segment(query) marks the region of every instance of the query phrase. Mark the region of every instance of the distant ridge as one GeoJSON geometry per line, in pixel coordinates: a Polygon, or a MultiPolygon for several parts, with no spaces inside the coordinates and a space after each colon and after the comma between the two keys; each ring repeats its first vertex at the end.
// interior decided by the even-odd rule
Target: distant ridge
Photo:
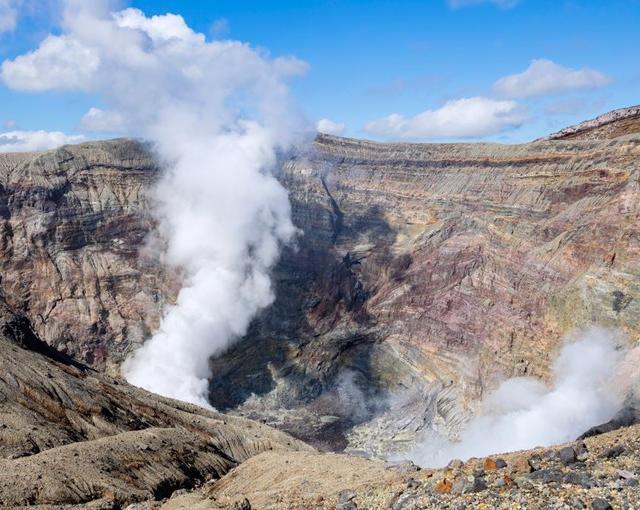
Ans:
{"type": "Polygon", "coordinates": [[[579,139],[585,140],[606,139],[610,139],[628,134],[640,132],[640,105],[617,109],[594,118],[566,128],[534,141],[539,141],[579,139]]]}

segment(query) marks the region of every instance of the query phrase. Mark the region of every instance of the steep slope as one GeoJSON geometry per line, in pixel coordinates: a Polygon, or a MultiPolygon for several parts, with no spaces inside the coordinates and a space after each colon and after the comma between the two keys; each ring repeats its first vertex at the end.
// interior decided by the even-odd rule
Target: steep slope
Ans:
{"type": "Polygon", "coordinates": [[[64,147],[52,152],[29,154],[0,154],[0,269],[2,273],[1,288],[8,301],[27,315],[39,336],[52,345],[93,366],[116,373],[118,364],[132,344],[141,343],[157,327],[161,309],[167,296],[174,296],[176,285],[156,261],[140,252],[148,232],[153,229],[148,192],[158,174],[155,162],[140,144],[125,139],[64,147]]]}
{"type": "MultiPolygon", "coordinates": [[[[404,446],[425,428],[434,427],[455,434],[481,396],[502,376],[529,374],[547,378],[549,362],[564,334],[590,324],[619,327],[636,343],[640,308],[638,194],[640,137],[627,122],[633,115],[615,113],[589,125],[594,139],[556,140],[511,146],[491,144],[384,144],[325,136],[285,162],[279,177],[290,193],[294,221],[301,231],[296,248],[287,247],[274,273],[277,301],[256,320],[245,338],[221,357],[211,361],[210,399],[217,408],[264,420],[326,449],[355,448],[377,453],[404,446]],[[620,129],[626,136],[610,139],[620,129]]],[[[8,303],[27,317],[38,335],[49,344],[97,368],[115,374],[124,356],[156,328],[163,305],[174,300],[180,276],[162,267],[144,245],[153,227],[150,193],[159,171],[144,146],[128,140],[89,143],[38,154],[0,155],[0,285],[8,303]]]]}
{"type": "Polygon", "coordinates": [[[94,508],[120,508],[128,503],[150,499],[164,499],[180,488],[190,488],[206,480],[220,477],[253,455],[269,450],[286,449],[308,451],[309,447],[279,432],[257,423],[224,415],[156,396],[100,374],[55,351],[37,338],[24,317],[16,316],[5,304],[0,304],[0,506],[10,508],[22,505],[88,505],[94,508]]]}
{"type": "Polygon", "coordinates": [[[562,336],[590,324],[621,328],[635,342],[639,336],[640,288],[638,271],[640,228],[639,217],[640,135],[604,141],[558,141],[510,146],[487,144],[383,144],[325,136],[318,137],[311,152],[298,155],[285,165],[282,180],[290,191],[296,224],[304,230],[297,252],[286,252],[277,273],[278,299],[243,342],[213,362],[212,402],[221,408],[241,406],[241,413],[262,418],[309,439],[334,434],[333,443],[373,451],[409,441],[417,430],[433,425],[453,434],[469,413],[469,407],[502,377],[527,374],[545,378],[562,336]],[[392,409],[388,415],[340,440],[340,431],[366,421],[386,407],[392,409]],[[299,407],[305,403],[305,422],[275,409],[299,407]],[[310,428],[309,415],[328,415],[310,428]]]}

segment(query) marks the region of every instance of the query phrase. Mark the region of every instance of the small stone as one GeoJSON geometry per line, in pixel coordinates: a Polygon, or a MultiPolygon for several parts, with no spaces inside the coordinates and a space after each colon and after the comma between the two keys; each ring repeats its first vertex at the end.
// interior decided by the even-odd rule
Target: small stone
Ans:
{"type": "Polygon", "coordinates": [[[507,467],[507,463],[504,459],[500,458],[499,458],[495,460],[497,470],[498,469],[502,469],[507,467]]]}
{"type": "Polygon", "coordinates": [[[542,469],[541,458],[539,455],[533,455],[527,460],[529,466],[530,466],[531,470],[536,471],[542,469]]]}
{"type": "Polygon", "coordinates": [[[617,474],[618,478],[625,479],[638,479],[637,475],[636,475],[630,471],[626,470],[618,470],[616,474],[617,474]]]}
{"type": "Polygon", "coordinates": [[[562,479],[562,474],[559,470],[551,469],[541,469],[530,474],[529,477],[530,479],[544,484],[553,483],[560,483],[562,479]]]}
{"type": "Polygon", "coordinates": [[[612,506],[611,505],[606,499],[600,498],[595,498],[591,503],[591,509],[594,510],[613,510],[612,506]]]}
{"type": "Polygon", "coordinates": [[[453,485],[452,492],[459,494],[466,494],[480,492],[486,490],[488,487],[486,483],[482,477],[476,476],[470,476],[456,480],[453,485]]]}
{"type": "Polygon", "coordinates": [[[602,455],[603,459],[604,458],[610,459],[615,458],[621,455],[625,452],[625,448],[622,446],[617,446],[609,449],[605,451],[602,455]]]}
{"type": "Polygon", "coordinates": [[[529,465],[528,459],[524,456],[520,456],[515,459],[512,465],[510,470],[512,473],[523,474],[529,474],[532,470],[530,463],[529,465]]]}
{"type": "Polygon", "coordinates": [[[576,453],[573,447],[568,446],[561,449],[558,453],[558,457],[560,461],[563,465],[569,465],[575,463],[577,460],[576,453]]]}
{"type": "Polygon", "coordinates": [[[578,442],[574,448],[576,455],[577,460],[580,461],[584,461],[587,459],[589,451],[585,443],[583,442],[578,442]]]}
{"type": "Polygon", "coordinates": [[[447,469],[451,470],[454,469],[459,469],[463,467],[464,465],[463,461],[459,459],[452,459],[447,465],[447,469]]]}
{"type": "Polygon", "coordinates": [[[572,499],[570,503],[569,504],[570,507],[575,509],[577,510],[581,510],[585,508],[586,508],[586,506],[585,502],[581,499],[576,497],[577,498],[572,499]]]}
{"type": "Polygon", "coordinates": [[[347,503],[354,499],[356,497],[356,493],[352,490],[346,489],[345,490],[341,490],[337,495],[337,500],[339,504],[342,503],[347,503]]]}
{"type": "Polygon", "coordinates": [[[594,480],[584,473],[576,472],[573,471],[566,474],[563,479],[563,483],[568,484],[581,486],[587,488],[591,488],[595,486],[594,480]]]}
{"type": "Polygon", "coordinates": [[[405,460],[401,461],[392,461],[386,462],[384,466],[386,470],[396,471],[402,473],[415,472],[420,471],[421,468],[411,461],[409,460],[405,460]]]}
{"type": "Polygon", "coordinates": [[[412,505],[417,499],[415,494],[411,492],[405,492],[399,497],[391,509],[396,510],[404,510],[408,508],[412,507],[412,505]]]}
{"type": "Polygon", "coordinates": [[[453,485],[451,481],[445,478],[441,480],[435,485],[434,490],[439,493],[447,494],[451,492],[453,487],[453,485]]]}
{"type": "Polygon", "coordinates": [[[480,492],[486,490],[488,487],[484,479],[480,477],[475,477],[474,480],[471,492],[480,492]]]}
{"type": "Polygon", "coordinates": [[[484,462],[483,463],[483,467],[485,471],[493,471],[497,470],[497,464],[495,460],[491,458],[485,458],[484,462]]]}

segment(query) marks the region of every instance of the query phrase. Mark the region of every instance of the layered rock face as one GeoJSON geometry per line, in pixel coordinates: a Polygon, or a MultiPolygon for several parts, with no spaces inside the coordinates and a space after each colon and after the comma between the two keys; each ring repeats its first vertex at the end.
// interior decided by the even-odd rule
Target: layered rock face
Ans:
{"type": "MultiPolygon", "coordinates": [[[[620,328],[636,342],[640,308],[638,194],[640,139],[625,113],[591,125],[589,139],[557,140],[510,146],[491,144],[382,144],[321,135],[310,148],[290,157],[278,176],[290,193],[294,221],[301,231],[296,247],[286,247],[273,275],[277,300],[254,321],[247,336],[221,357],[211,361],[210,401],[218,408],[265,420],[327,449],[350,447],[380,453],[411,441],[426,426],[455,434],[478,399],[501,377],[526,374],[545,377],[562,336],[591,324],[620,328]],[[626,136],[608,139],[621,128],[626,136]]],[[[0,155],[0,241],[1,287],[7,301],[30,320],[36,333],[51,345],[95,367],[115,372],[125,355],[157,327],[162,308],[175,297],[180,277],[162,266],[144,250],[148,233],[153,231],[150,192],[159,174],[155,162],[140,144],[122,139],[67,147],[43,154],[0,155]]]]}
{"type": "Polygon", "coordinates": [[[563,129],[546,137],[540,139],[540,141],[550,140],[575,139],[587,140],[606,139],[610,139],[629,134],[640,132],[640,105],[631,107],[618,109],[604,114],[597,117],[563,129]]]}
{"type": "Polygon", "coordinates": [[[622,329],[635,342],[639,333],[640,294],[638,260],[640,256],[639,191],[640,136],[633,135],[610,140],[558,141],[509,146],[489,144],[382,144],[325,136],[318,137],[311,152],[298,155],[284,166],[282,181],[290,191],[295,222],[303,231],[297,252],[287,251],[276,274],[278,297],[273,307],[260,319],[246,339],[221,358],[213,361],[212,402],[222,408],[239,406],[248,416],[259,416],[307,438],[322,437],[369,420],[383,409],[392,410],[334,443],[377,451],[371,437],[398,445],[428,425],[453,434],[468,414],[471,403],[478,399],[502,377],[517,375],[548,376],[548,367],[563,336],[591,324],[622,329]],[[305,431],[285,410],[270,413],[270,409],[299,407],[303,404],[305,431]],[[341,417],[337,422],[329,416],[309,432],[309,416],[323,414],[341,417]]]}
{"type": "Polygon", "coordinates": [[[176,286],[157,261],[141,252],[148,232],[153,229],[149,196],[151,184],[158,176],[156,163],[140,144],[125,139],[65,147],[49,153],[0,155],[0,269],[2,273],[1,289],[8,302],[27,315],[39,335],[50,344],[98,368],[117,372],[117,366],[131,345],[141,343],[157,326],[165,297],[174,295],[176,286]]]}

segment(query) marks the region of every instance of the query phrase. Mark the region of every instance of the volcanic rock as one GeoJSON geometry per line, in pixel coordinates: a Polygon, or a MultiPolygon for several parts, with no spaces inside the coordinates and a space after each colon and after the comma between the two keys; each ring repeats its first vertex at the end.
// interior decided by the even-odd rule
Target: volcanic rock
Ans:
{"type": "Polygon", "coordinates": [[[24,505],[94,505],[112,508],[146,500],[163,500],[177,490],[193,487],[203,481],[219,478],[252,456],[262,452],[282,449],[308,451],[312,449],[287,435],[255,422],[218,413],[157,396],[101,374],[54,350],[36,336],[27,319],[0,301],[0,507],[14,508],[24,505]]]}

